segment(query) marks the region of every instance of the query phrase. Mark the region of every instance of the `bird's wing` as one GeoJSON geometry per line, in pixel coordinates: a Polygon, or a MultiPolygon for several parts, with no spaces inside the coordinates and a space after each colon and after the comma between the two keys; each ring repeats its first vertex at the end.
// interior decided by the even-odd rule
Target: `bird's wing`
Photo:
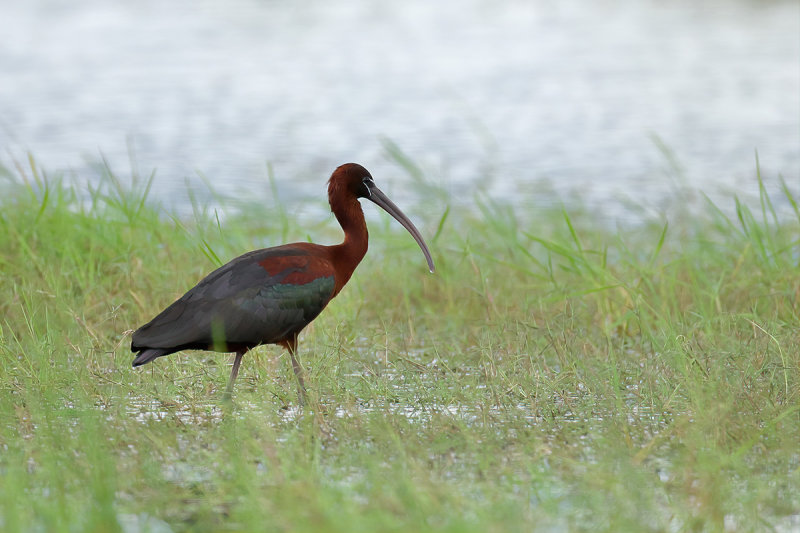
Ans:
{"type": "Polygon", "coordinates": [[[132,351],[138,351],[144,348],[167,348],[171,349],[200,348],[230,344],[254,345],[281,341],[300,331],[321,312],[333,296],[335,286],[333,265],[326,259],[310,254],[308,250],[292,248],[289,245],[254,251],[239,257],[211,273],[183,296],[132,335],[132,351]]]}

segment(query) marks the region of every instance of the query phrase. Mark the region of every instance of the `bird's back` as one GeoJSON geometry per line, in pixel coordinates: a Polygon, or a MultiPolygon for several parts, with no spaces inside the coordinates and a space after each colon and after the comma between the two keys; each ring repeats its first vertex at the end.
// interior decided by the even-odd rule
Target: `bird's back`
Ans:
{"type": "Polygon", "coordinates": [[[239,257],[209,274],[193,288],[133,334],[131,348],[135,353],[150,349],[159,351],[152,358],[184,349],[213,349],[227,351],[269,343],[277,343],[294,336],[321,312],[333,296],[335,284],[333,266],[325,253],[326,247],[301,243],[253,251],[239,257]]]}

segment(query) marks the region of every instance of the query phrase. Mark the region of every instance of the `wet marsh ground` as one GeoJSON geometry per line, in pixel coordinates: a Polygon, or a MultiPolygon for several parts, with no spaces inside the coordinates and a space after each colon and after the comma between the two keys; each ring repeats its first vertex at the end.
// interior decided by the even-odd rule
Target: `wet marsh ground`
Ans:
{"type": "Polygon", "coordinates": [[[301,337],[299,357],[307,372],[310,400],[304,410],[297,407],[295,382],[286,354],[276,347],[262,347],[245,356],[232,405],[222,400],[231,358],[207,352],[180,353],[131,370],[130,333],[219,264],[247,250],[312,237],[315,242],[336,243],[341,236],[332,217],[302,228],[279,209],[260,206],[221,218],[195,203],[195,217],[171,217],[149,196],[146,179],[126,188],[110,175],[87,197],[30,166],[2,172],[0,207],[0,529],[7,531],[709,531],[797,530],[800,523],[800,214],[791,191],[771,198],[764,192],[757,207],[708,205],[704,214],[610,230],[598,224],[589,210],[555,208],[545,217],[477,198],[472,212],[446,212],[446,193],[420,189],[421,208],[402,206],[427,237],[438,268],[431,276],[414,241],[387,217],[370,220],[371,250],[348,285],[301,337]]]}

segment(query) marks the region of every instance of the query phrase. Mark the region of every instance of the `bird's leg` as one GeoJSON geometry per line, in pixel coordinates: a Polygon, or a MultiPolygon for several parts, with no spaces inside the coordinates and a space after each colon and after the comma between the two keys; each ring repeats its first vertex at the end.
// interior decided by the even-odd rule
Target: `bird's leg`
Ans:
{"type": "Polygon", "coordinates": [[[229,399],[230,399],[232,395],[234,383],[238,375],[240,363],[243,356],[246,353],[247,349],[243,349],[237,351],[231,372],[228,384],[224,396],[229,399]]]}
{"type": "Polygon", "coordinates": [[[301,406],[305,404],[306,394],[306,389],[304,383],[303,374],[303,370],[300,364],[295,355],[294,351],[291,351],[290,354],[294,371],[297,378],[298,384],[298,395],[299,403],[301,406]]]}
{"type": "Polygon", "coordinates": [[[303,369],[296,357],[297,345],[297,335],[295,335],[290,339],[286,340],[283,344],[289,352],[294,372],[296,376],[298,384],[298,395],[299,403],[302,407],[305,403],[306,397],[306,389],[304,384],[303,369]]]}

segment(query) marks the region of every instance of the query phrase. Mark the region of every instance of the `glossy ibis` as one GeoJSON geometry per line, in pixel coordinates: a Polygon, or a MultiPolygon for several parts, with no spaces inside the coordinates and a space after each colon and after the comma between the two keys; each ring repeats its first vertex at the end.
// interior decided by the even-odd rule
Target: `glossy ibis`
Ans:
{"type": "Polygon", "coordinates": [[[263,344],[279,344],[288,350],[297,380],[300,403],[304,402],[305,392],[302,369],[296,357],[298,335],[342,289],[368,250],[368,230],[358,198],[366,198],[385,210],[409,231],[423,251],[431,273],[435,268],[430,253],[420,233],[402,211],[377,188],[370,173],[362,166],[351,163],[337,167],[328,181],[328,199],[333,213],[344,231],[344,241],[339,245],[327,246],[303,242],[252,251],[236,258],[208,275],[179,299],[132,334],[131,350],[138,353],[133,362],[134,368],[162,356],[188,349],[210,350],[236,353],[225,396],[230,396],[243,355],[253,347],[263,344]]]}

